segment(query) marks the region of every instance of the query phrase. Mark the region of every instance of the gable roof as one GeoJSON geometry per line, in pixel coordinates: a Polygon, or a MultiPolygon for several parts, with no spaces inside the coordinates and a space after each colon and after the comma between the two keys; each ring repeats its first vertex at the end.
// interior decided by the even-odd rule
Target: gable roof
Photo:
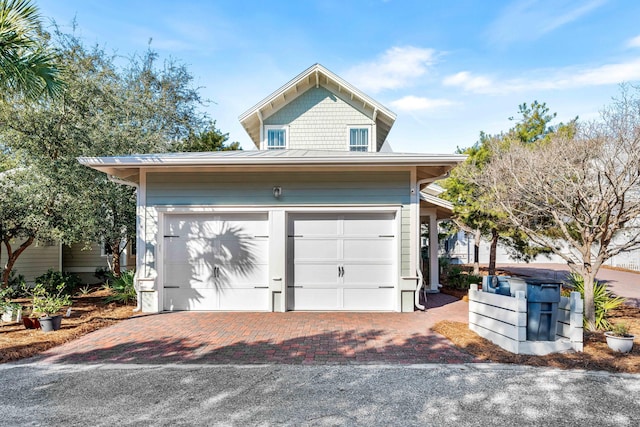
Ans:
{"type": "Polygon", "coordinates": [[[381,104],[371,98],[320,64],[317,63],[307,69],[239,116],[239,120],[256,146],[260,148],[260,130],[262,121],[270,116],[294,99],[311,88],[321,86],[332,92],[337,96],[355,103],[362,104],[362,108],[369,111],[376,123],[377,149],[380,149],[396,119],[396,114],[381,104]]]}

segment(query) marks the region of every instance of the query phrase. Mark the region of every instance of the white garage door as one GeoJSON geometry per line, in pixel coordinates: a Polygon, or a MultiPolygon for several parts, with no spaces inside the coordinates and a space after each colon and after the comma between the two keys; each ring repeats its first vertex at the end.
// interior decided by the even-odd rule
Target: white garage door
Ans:
{"type": "Polygon", "coordinates": [[[395,229],[395,213],[379,213],[377,214],[308,214],[291,216],[289,226],[289,241],[292,279],[288,286],[288,310],[394,310],[396,305],[395,278],[395,254],[396,250],[395,229]]]}
{"type": "Polygon", "coordinates": [[[257,311],[268,310],[268,263],[267,259],[268,239],[268,223],[266,214],[233,214],[217,215],[185,214],[177,215],[169,214],[165,216],[164,235],[163,278],[164,285],[163,308],[168,311],[181,310],[246,310],[257,311]]]}

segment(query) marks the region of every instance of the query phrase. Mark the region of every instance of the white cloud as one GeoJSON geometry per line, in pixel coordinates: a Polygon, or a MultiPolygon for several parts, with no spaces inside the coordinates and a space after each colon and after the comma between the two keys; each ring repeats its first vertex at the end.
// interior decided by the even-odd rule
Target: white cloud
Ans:
{"type": "Polygon", "coordinates": [[[345,79],[360,89],[366,92],[376,93],[388,89],[396,89],[409,86],[426,73],[435,60],[435,50],[408,46],[402,47],[393,47],[389,49],[373,61],[357,65],[343,73],[345,79]]]}
{"type": "Polygon", "coordinates": [[[437,109],[437,108],[450,106],[455,104],[454,102],[446,99],[433,99],[422,97],[418,97],[410,95],[391,102],[390,104],[398,110],[405,111],[421,111],[437,109]]]}
{"type": "Polygon", "coordinates": [[[539,90],[558,90],[617,84],[624,82],[640,80],[640,58],[631,61],[612,64],[606,64],[601,66],[581,69],[575,67],[556,70],[542,70],[532,73],[528,78],[500,79],[488,76],[478,75],[465,71],[446,77],[443,81],[443,85],[447,86],[460,87],[466,91],[483,94],[502,95],[521,92],[539,90]]]}
{"type": "Polygon", "coordinates": [[[446,77],[443,81],[444,86],[460,86],[469,91],[481,91],[493,86],[495,84],[488,77],[480,76],[473,76],[469,71],[465,71],[446,77]]]}
{"type": "Polygon", "coordinates": [[[639,35],[635,37],[627,41],[627,47],[636,48],[640,48],[640,35],[639,35]]]}
{"type": "Polygon", "coordinates": [[[609,0],[591,0],[579,2],[568,0],[519,0],[508,5],[491,25],[488,30],[488,38],[494,43],[501,45],[507,45],[519,41],[534,40],[565,25],[575,21],[606,3],[609,0]]]}

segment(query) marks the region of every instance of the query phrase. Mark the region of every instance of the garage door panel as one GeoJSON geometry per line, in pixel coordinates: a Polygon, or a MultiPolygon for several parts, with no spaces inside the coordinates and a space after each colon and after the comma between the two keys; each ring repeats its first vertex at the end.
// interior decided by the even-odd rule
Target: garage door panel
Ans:
{"type": "Polygon", "coordinates": [[[211,266],[207,264],[191,264],[191,265],[167,263],[165,266],[165,275],[164,280],[165,286],[177,286],[194,289],[199,288],[214,288],[215,286],[211,266]]]}
{"type": "Polygon", "coordinates": [[[335,220],[335,219],[325,215],[320,216],[304,217],[305,218],[295,217],[294,218],[290,232],[291,235],[312,236],[338,236],[338,225],[335,220]]]}
{"type": "Polygon", "coordinates": [[[263,288],[240,289],[234,288],[221,288],[218,293],[219,301],[219,305],[217,309],[222,310],[247,311],[264,311],[268,310],[268,297],[269,291],[267,287],[263,288]]]}
{"type": "Polygon", "coordinates": [[[356,259],[377,260],[389,260],[391,254],[393,249],[393,240],[388,238],[382,239],[363,239],[352,238],[343,240],[343,259],[346,260],[356,259]]]}
{"type": "Polygon", "coordinates": [[[194,310],[215,310],[217,305],[216,289],[203,289],[165,288],[164,293],[164,311],[171,311],[194,310]]]}
{"type": "Polygon", "coordinates": [[[294,251],[294,260],[298,261],[315,260],[330,260],[334,261],[338,259],[338,255],[339,247],[338,242],[334,239],[324,239],[300,238],[295,240],[294,251]]]}
{"type": "Polygon", "coordinates": [[[233,241],[229,240],[216,242],[215,247],[211,254],[211,258],[214,264],[239,265],[244,265],[262,262],[268,258],[268,239],[243,239],[233,241]]]}
{"type": "Polygon", "coordinates": [[[339,301],[339,295],[337,289],[327,288],[296,288],[294,291],[294,306],[295,310],[334,310],[341,305],[341,301],[339,301]]]}
{"type": "Polygon", "coordinates": [[[323,287],[330,286],[335,288],[338,283],[338,267],[334,264],[297,263],[294,267],[295,286],[318,286],[323,287]]]}
{"type": "Polygon", "coordinates": [[[353,215],[345,216],[343,224],[343,234],[346,236],[372,236],[376,237],[380,235],[392,235],[394,232],[393,214],[359,214],[353,215]]]}
{"type": "Polygon", "coordinates": [[[388,286],[393,284],[393,272],[391,264],[345,264],[343,268],[343,282],[345,287],[351,284],[359,284],[373,288],[380,286],[388,286]]]}
{"type": "Polygon", "coordinates": [[[268,264],[252,264],[250,265],[223,265],[219,266],[218,276],[216,281],[221,288],[244,288],[258,286],[265,286],[268,282],[268,264]]]}
{"type": "Polygon", "coordinates": [[[382,289],[345,288],[343,291],[343,304],[345,310],[358,310],[362,311],[377,310],[393,310],[394,294],[394,288],[382,289]]]}

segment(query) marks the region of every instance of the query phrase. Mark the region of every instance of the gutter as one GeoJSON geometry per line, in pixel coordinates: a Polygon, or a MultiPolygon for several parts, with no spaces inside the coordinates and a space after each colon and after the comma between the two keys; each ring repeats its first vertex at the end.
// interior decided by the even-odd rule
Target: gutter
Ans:
{"type": "MultiPolygon", "coordinates": [[[[133,312],[140,312],[142,309],[141,293],[137,285],[139,270],[136,264],[136,269],[133,280],[134,280],[134,289],[136,290],[137,298],[137,304],[135,309],[133,309],[133,312]]],[[[109,181],[113,182],[117,184],[125,185],[130,186],[135,188],[138,193],[139,189],[139,185],[133,182],[120,179],[110,175],[107,175],[109,181]]],[[[144,255],[142,256],[146,256],[146,251],[144,251],[144,255]]]]}

